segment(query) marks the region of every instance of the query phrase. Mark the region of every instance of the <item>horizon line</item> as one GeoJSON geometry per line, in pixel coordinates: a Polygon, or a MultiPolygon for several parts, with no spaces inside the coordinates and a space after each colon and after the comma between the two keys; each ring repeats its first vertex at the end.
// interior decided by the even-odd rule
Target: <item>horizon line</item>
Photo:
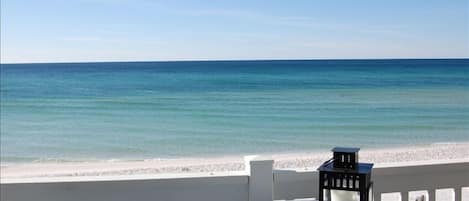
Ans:
{"type": "Polygon", "coordinates": [[[469,57],[444,57],[436,58],[414,57],[390,58],[382,58],[292,58],[270,59],[193,59],[155,60],[107,60],[99,61],[101,60],[91,61],[58,61],[20,62],[8,62],[6,63],[0,62],[0,65],[6,64],[10,65],[11,64],[74,64],[97,63],[140,63],[177,62],[220,62],[253,61],[332,61],[363,60],[465,60],[469,59],[469,57]]]}

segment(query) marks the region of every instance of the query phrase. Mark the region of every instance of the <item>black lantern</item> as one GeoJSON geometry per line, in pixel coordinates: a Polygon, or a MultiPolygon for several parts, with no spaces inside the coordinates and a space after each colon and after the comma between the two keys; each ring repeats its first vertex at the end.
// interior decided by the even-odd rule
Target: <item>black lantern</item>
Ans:
{"type": "Polygon", "coordinates": [[[373,164],[369,163],[358,163],[358,156],[359,148],[351,148],[337,147],[333,149],[333,158],[325,162],[318,168],[319,172],[319,201],[373,201],[373,197],[372,188],[373,184],[371,180],[371,175],[373,164]]]}

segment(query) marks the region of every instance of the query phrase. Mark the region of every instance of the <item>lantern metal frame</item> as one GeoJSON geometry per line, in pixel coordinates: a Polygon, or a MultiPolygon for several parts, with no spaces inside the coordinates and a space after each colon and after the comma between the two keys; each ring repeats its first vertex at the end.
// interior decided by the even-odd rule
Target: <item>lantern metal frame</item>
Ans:
{"type": "Polygon", "coordinates": [[[373,164],[371,163],[358,163],[358,148],[347,148],[337,147],[332,150],[334,153],[334,157],[323,164],[318,168],[319,172],[319,201],[325,201],[324,196],[327,196],[328,201],[331,201],[331,190],[341,190],[357,192],[360,196],[360,201],[372,201],[372,189],[373,183],[371,180],[371,175],[373,164]],[[327,190],[329,195],[325,195],[323,190],[327,190]]]}

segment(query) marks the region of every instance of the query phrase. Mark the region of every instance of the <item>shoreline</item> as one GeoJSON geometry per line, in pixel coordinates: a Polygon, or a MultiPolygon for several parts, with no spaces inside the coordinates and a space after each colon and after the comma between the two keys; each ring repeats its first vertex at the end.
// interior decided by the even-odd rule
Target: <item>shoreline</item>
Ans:
{"type": "MultiPolygon", "coordinates": [[[[160,159],[135,161],[121,161],[75,162],[53,163],[40,163],[2,164],[0,168],[1,174],[1,179],[30,178],[53,178],[68,177],[91,176],[110,176],[133,175],[163,174],[170,173],[207,173],[233,171],[240,171],[244,170],[244,161],[242,156],[226,156],[224,157],[196,158],[164,159],[160,159]]],[[[405,146],[401,147],[389,148],[362,149],[360,152],[360,161],[374,163],[378,165],[419,162],[435,162],[449,160],[469,160],[469,142],[463,142],[459,143],[436,143],[428,145],[405,146]]],[[[311,151],[309,152],[273,154],[262,154],[270,157],[275,160],[274,168],[279,169],[293,169],[314,170],[323,162],[331,157],[330,151],[311,151]]]]}

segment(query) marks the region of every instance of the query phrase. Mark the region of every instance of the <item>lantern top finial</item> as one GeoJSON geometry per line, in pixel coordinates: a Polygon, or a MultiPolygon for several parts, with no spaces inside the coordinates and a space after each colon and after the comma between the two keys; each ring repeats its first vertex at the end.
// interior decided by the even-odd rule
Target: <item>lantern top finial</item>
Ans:
{"type": "Polygon", "coordinates": [[[359,152],[360,148],[346,147],[336,147],[332,149],[332,152],[349,153],[355,153],[359,152]]]}
{"type": "Polygon", "coordinates": [[[358,161],[359,163],[358,156],[359,148],[345,147],[336,147],[332,149],[333,153],[333,166],[334,168],[345,169],[353,170],[357,168],[358,166],[358,161]]]}

